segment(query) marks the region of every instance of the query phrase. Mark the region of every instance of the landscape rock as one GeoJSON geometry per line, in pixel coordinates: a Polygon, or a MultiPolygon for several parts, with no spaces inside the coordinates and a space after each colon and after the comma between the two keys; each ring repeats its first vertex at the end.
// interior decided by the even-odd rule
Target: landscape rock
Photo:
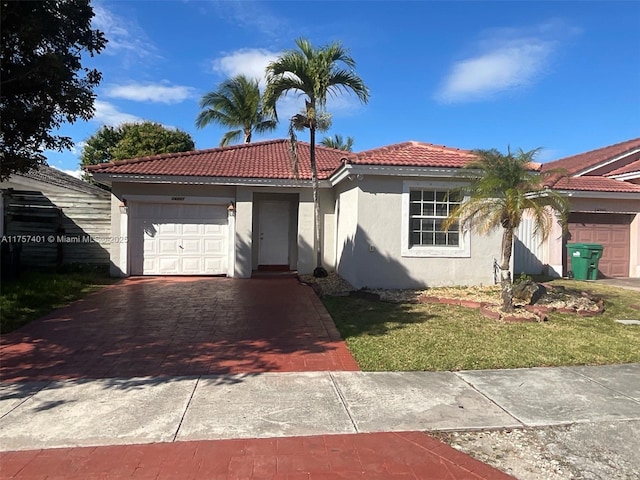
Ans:
{"type": "Polygon", "coordinates": [[[513,285],[513,294],[514,298],[524,301],[531,305],[537,302],[546,292],[546,288],[532,280],[524,280],[513,285]]]}

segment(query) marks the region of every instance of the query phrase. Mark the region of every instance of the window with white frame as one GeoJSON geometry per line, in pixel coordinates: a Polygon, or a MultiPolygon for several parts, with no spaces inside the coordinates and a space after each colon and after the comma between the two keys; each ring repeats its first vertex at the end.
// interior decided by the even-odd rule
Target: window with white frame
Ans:
{"type": "Polygon", "coordinates": [[[444,221],[461,202],[459,194],[453,191],[428,189],[411,189],[409,193],[409,217],[409,242],[410,246],[425,246],[458,247],[460,243],[460,236],[458,222],[454,223],[446,231],[443,226],[444,221]]]}
{"type": "Polygon", "coordinates": [[[457,182],[407,181],[403,181],[402,212],[402,256],[409,257],[470,257],[469,231],[455,221],[446,231],[443,227],[444,222],[455,208],[465,200],[456,188],[464,185],[457,182]]]}

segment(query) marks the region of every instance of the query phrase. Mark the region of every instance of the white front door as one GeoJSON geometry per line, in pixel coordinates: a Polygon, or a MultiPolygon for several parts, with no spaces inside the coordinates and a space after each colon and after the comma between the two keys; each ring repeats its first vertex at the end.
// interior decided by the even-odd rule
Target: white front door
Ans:
{"type": "Polygon", "coordinates": [[[259,206],[259,265],[289,265],[289,235],[290,203],[286,201],[260,201],[259,206]]]}

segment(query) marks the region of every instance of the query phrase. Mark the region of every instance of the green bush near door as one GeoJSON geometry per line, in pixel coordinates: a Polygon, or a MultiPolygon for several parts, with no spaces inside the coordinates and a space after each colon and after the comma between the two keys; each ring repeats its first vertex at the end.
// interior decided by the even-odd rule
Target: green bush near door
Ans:
{"type": "Polygon", "coordinates": [[[582,280],[597,280],[598,264],[603,252],[603,245],[592,243],[575,243],[567,245],[568,254],[571,259],[571,266],[573,273],[575,279],[582,280]]]}

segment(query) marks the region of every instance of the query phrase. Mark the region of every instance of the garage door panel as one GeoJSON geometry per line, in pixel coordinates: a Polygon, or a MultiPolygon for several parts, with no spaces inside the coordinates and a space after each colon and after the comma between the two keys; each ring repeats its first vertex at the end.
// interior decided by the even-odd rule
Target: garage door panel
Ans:
{"type": "Polygon", "coordinates": [[[204,225],[200,224],[188,224],[188,223],[182,225],[182,234],[185,235],[203,235],[204,233],[204,225]]]}
{"type": "Polygon", "coordinates": [[[625,277],[629,275],[630,247],[630,226],[632,215],[617,214],[573,213],[569,220],[569,243],[597,243],[604,246],[603,255],[599,262],[599,270],[603,275],[611,277],[625,277]]]}
{"type": "Polygon", "coordinates": [[[148,275],[218,275],[227,273],[227,249],[228,241],[227,208],[219,205],[199,205],[135,204],[131,211],[134,213],[133,228],[140,232],[142,242],[137,246],[143,250],[138,254],[140,273],[148,275]]]}
{"type": "Polygon", "coordinates": [[[225,232],[227,227],[226,224],[209,223],[204,225],[204,233],[207,235],[221,235],[225,232]]]}
{"type": "Polygon", "coordinates": [[[161,255],[176,255],[179,249],[178,239],[174,238],[163,238],[161,237],[156,240],[154,239],[157,246],[157,251],[154,247],[154,254],[161,255]]]}
{"type": "Polygon", "coordinates": [[[180,225],[173,223],[154,223],[154,226],[158,234],[165,235],[180,235],[180,225]]]}
{"type": "Polygon", "coordinates": [[[220,252],[224,252],[225,242],[223,238],[218,239],[208,238],[204,240],[204,253],[208,255],[214,254],[215,256],[216,254],[220,255],[220,252]]]}
{"type": "Polygon", "coordinates": [[[180,260],[178,256],[168,257],[170,256],[165,256],[157,258],[158,273],[163,274],[179,274],[179,266],[180,260]]]}
{"type": "Polygon", "coordinates": [[[227,271],[227,264],[226,257],[205,257],[204,260],[204,266],[205,270],[210,271],[227,271]]]}
{"type": "Polygon", "coordinates": [[[182,250],[184,255],[195,254],[199,254],[203,252],[204,239],[200,238],[183,238],[181,244],[182,250]]]}
{"type": "Polygon", "coordinates": [[[201,273],[203,269],[203,259],[199,257],[182,257],[182,274],[192,274],[196,275],[201,273]]]}

